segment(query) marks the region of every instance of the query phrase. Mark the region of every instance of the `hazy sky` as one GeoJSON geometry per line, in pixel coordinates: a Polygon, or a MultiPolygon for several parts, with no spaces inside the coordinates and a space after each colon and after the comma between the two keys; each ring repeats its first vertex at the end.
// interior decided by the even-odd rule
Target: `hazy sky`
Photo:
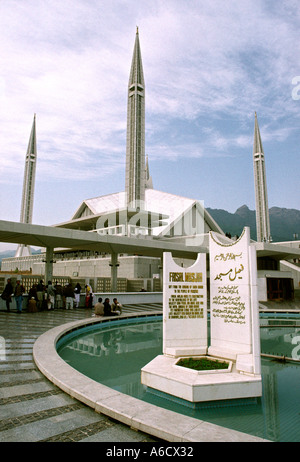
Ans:
{"type": "Polygon", "coordinates": [[[138,25],[146,88],[146,147],[154,188],[160,190],[204,201],[205,207],[220,208],[233,212],[244,203],[254,211],[255,205],[252,154],[253,145],[254,113],[257,112],[266,161],[269,206],[300,209],[299,180],[300,85],[300,0],[132,0],[0,0],[0,157],[0,219],[19,222],[25,159],[34,113],[36,113],[38,157],[36,175],[33,223],[49,225],[69,220],[84,199],[125,190],[125,173],[127,88],[136,30],[138,25]]]}

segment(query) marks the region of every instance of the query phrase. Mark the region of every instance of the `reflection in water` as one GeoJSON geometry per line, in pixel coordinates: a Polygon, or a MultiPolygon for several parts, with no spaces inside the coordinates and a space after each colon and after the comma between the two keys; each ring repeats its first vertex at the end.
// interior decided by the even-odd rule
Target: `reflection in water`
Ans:
{"type": "MultiPolygon", "coordinates": [[[[199,409],[184,406],[176,400],[172,400],[152,394],[140,383],[141,368],[156,356],[162,352],[162,323],[160,318],[146,322],[126,325],[112,323],[101,325],[98,330],[87,331],[61,343],[58,349],[59,355],[74,368],[93,379],[124,393],[168,409],[229,428],[275,441],[300,441],[300,395],[299,391],[300,375],[300,364],[290,362],[284,363],[273,360],[262,359],[263,396],[255,401],[248,404],[225,406],[205,406],[199,409]]],[[[262,321],[261,336],[261,352],[289,357],[293,357],[300,352],[300,327],[274,327],[274,321],[262,321]]]]}
{"type": "Polygon", "coordinates": [[[66,345],[61,347],[58,352],[64,359],[76,369],[88,376],[99,382],[116,389],[126,394],[138,393],[139,397],[143,392],[143,388],[140,384],[140,369],[154,357],[161,353],[162,347],[162,331],[160,322],[151,322],[138,325],[132,324],[123,327],[119,326],[102,329],[101,328],[96,332],[88,333],[80,335],[71,341],[66,345]]]}
{"type": "Polygon", "coordinates": [[[263,348],[262,352],[270,354],[289,357],[295,359],[300,359],[300,328],[298,327],[286,326],[288,327],[278,327],[274,326],[275,327],[261,328],[261,344],[263,348]]]}

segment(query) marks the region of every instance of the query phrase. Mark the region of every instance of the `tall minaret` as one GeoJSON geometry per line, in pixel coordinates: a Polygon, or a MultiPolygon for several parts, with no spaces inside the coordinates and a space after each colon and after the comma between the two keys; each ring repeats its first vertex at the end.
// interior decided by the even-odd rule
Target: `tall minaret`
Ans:
{"type": "MultiPolygon", "coordinates": [[[[36,116],[34,113],[34,118],[31,132],[28,145],[25,162],[25,168],[23,184],[23,188],[21,208],[20,221],[22,223],[32,223],[32,218],[34,195],[35,174],[36,170],[37,147],[36,146],[36,116]]],[[[15,257],[26,256],[31,255],[31,251],[30,247],[23,244],[19,244],[16,253],[15,257]]]]}
{"type": "Polygon", "coordinates": [[[137,30],[129,80],[128,87],[127,125],[126,161],[125,184],[125,189],[127,205],[134,207],[142,207],[145,197],[145,87],[139,38],[138,27],[137,30]]]}
{"type": "Polygon", "coordinates": [[[256,213],[257,242],[270,242],[271,240],[270,228],[269,213],[267,192],[266,175],[264,154],[256,112],[255,113],[254,142],[253,153],[254,171],[255,191],[256,213]]]}
{"type": "Polygon", "coordinates": [[[148,158],[148,154],[146,157],[145,174],[145,188],[148,189],[153,189],[153,183],[151,175],[150,177],[149,167],[148,158]]]}

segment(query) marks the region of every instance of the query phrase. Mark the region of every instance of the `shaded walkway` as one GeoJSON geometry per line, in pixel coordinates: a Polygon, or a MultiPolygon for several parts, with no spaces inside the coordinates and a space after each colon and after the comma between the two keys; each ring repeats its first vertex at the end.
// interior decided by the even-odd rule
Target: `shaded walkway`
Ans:
{"type": "MultiPolygon", "coordinates": [[[[18,315],[14,309],[9,313],[0,310],[0,442],[84,441],[117,442],[153,442],[157,440],[141,432],[137,432],[124,425],[96,412],[90,408],[66,394],[44,377],[34,364],[32,352],[34,343],[39,336],[53,327],[73,321],[89,318],[93,311],[81,308],[72,310],[58,310],[33,313],[24,312],[18,315]]],[[[138,307],[124,305],[124,313],[130,313],[142,310],[157,311],[158,305],[138,307]]]]}

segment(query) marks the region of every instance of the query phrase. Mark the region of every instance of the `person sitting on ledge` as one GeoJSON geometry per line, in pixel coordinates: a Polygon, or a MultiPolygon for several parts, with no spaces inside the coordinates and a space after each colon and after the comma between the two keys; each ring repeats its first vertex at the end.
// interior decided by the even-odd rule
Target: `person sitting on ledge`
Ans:
{"type": "Polygon", "coordinates": [[[112,314],[115,315],[121,315],[122,311],[122,306],[120,302],[118,302],[117,298],[114,298],[111,306],[112,314]]]}
{"type": "Polygon", "coordinates": [[[120,314],[119,311],[113,311],[112,309],[112,305],[111,307],[109,298],[106,298],[104,302],[104,316],[116,316],[120,314]]]}
{"type": "Polygon", "coordinates": [[[99,298],[97,303],[96,303],[94,307],[95,315],[96,316],[103,316],[104,314],[104,304],[102,302],[102,298],[99,298]]]}
{"type": "Polygon", "coordinates": [[[109,298],[106,298],[104,302],[104,316],[111,316],[111,306],[109,302],[110,302],[109,298]]]}

